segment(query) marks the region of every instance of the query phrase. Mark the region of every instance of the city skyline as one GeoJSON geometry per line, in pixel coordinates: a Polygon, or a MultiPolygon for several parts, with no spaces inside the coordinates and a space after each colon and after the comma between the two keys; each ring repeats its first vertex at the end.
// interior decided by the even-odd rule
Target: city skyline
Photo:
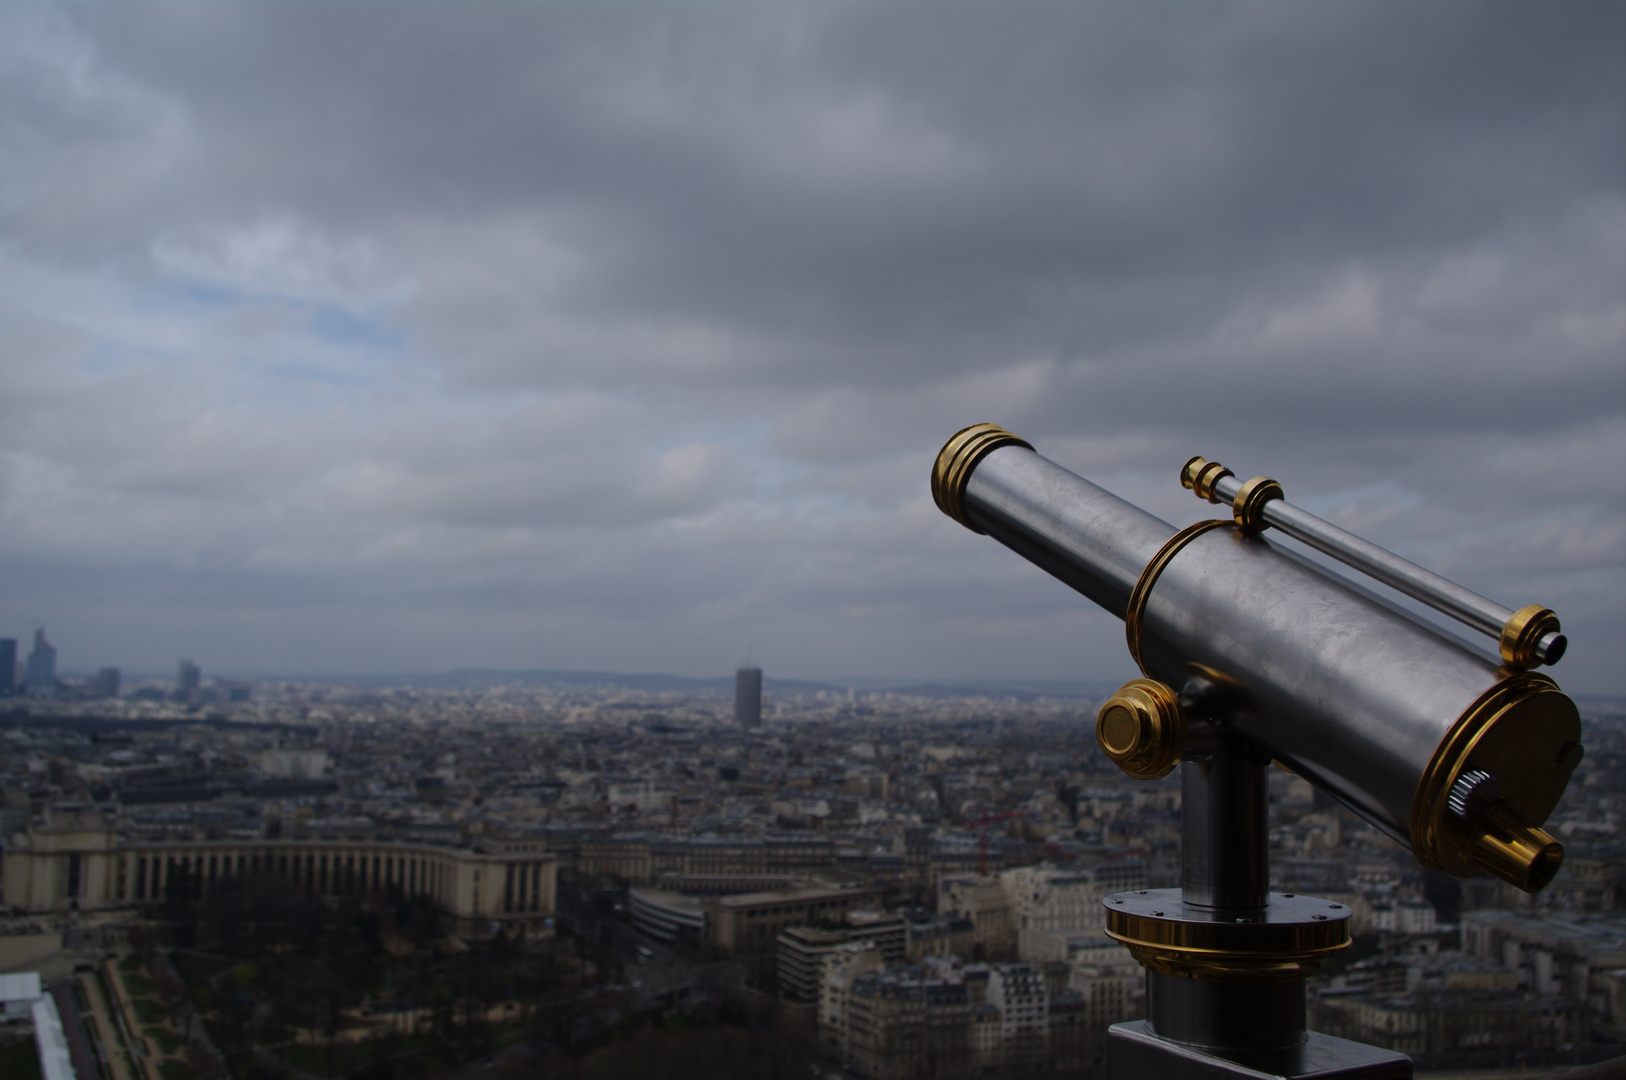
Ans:
{"type": "MultiPolygon", "coordinates": [[[[808,679],[795,674],[773,675],[750,663],[729,673],[721,668],[713,674],[683,675],[670,672],[624,670],[465,668],[341,673],[300,671],[269,668],[256,670],[212,669],[182,657],[167,668],[132,668],[98,663],[83,667],[72,663],[52,668],[58,682],[79,684],[82,688],[99,687],[111,672],[115,685],[160,684],[191,689],[223,682],[264,681],[269,683],[310,681],[338,686],[399,683],[431,685],[461,678],[478,679],[491,686],[517,686],[562,681],[591,686],[622,685],[631,690],[674,688],[701,690],[709,687],[718,694],[740,696],[742,678],[748,671],[757,673],[758,710],[764,689],[771,686],[800,693],[810,688],[850,692],[927,688],[1008,690],[1057,693],[1063,696],[1111,691],[1113,684],[1098,680],[965,678],[925,679],[906,676],[808,679]],[[190,669],[192,683],[184,675],[190,669]]],[[[20,650],[24,643],[0,634],[0,642],[17,646],[15,666],[22,673],[28,653],[20,650]]],[[[26,678],[18,678],[12,690],[24,695],[26,678]]]]}
{"type": "Polygon", "coordinates": [[[932,456],[964,424],[995,421],[1053,459],[1178,526],[1208,514],[1176,481],[1194,453],[1279,480],[1293,501],[1511,608],[1539,602],[1561,615],[1571,652],[1551,674],[1574,694],[1626,694],[1626,300],[1626,12],[1618,6],[1045,6],[778,5],[747,9],[472,5],[441,7],[68,5],[0,10],[0,441],[0,632],[23,640],[44,623],[73,670],[168,671],[185,655],[209,672],[356,675],[472,668],[726,673],[746,640],[765,669],[805,678],[1125,680],[1135,674],[1118,620],[936,512],[926,488],[932,456]]]}

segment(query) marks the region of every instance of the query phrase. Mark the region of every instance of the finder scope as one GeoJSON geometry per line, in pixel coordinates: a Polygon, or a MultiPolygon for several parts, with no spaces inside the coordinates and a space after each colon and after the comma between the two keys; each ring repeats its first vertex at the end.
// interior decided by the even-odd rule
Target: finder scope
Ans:
{"type": "Polygon", "coordinates": [[[1037,454],[1027,442],[990,423],[956,432],[937,457],[930,484],[937,506],[969,529],[991,536],[1125,621],[1128,649],[1145,676],[1126,685],[1098,713],[1097,736],[1103,750],[1131,776],[1154,779],[1201,755],[1216,735],[1236,739],[1301,776],[1407,847],[1424,866],[1466,877],[1486,871],[1530,893],[1545,887],[1562,864],[1562,847],[1540,827],[1555,807],[1582,756],[1578,710],[1552,679],[1533,669],[1559,660],[1566,646],[1556,614],[1535,604],[1513,612],[1291,505],[1277,482],[1262,476],[1243,482],[1217,463],[1194,457],[1180,471],[1181,482],[1200,497],[1230,507],[1230,516],[1178,529],[1037,454]],[[1267,538],[1274,527],[1496,639],[1495,652],[1478,650],[1267,538]]]}

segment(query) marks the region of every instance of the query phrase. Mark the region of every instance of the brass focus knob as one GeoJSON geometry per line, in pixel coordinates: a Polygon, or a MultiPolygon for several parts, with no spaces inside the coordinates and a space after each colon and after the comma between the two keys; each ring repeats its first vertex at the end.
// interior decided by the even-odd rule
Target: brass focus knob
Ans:
{"type": "Polygon", "coordinates": [[[1104,752],[1130,777],[1147,780],[1159,778],[1173,770],[1180,760],[1185,741],[1185,724],[1176,693],[1165,684],[1152,679],[1136,679],[1127,683],[1099,709],[1096,727],[1097,739],[1104,752]]]}

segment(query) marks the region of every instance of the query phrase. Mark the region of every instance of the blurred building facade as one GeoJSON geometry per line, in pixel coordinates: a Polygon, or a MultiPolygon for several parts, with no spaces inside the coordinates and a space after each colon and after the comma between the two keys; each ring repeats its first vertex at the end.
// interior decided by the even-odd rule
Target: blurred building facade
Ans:
{"type": "Polygon", "coordinates": [[[54,694],[56,686],[57,649],[46,640],[44,628],[40,627],[36,630],[33,648],[27,659],[26,687],[29,694],[33,696],[50,696],[54,694]]]}

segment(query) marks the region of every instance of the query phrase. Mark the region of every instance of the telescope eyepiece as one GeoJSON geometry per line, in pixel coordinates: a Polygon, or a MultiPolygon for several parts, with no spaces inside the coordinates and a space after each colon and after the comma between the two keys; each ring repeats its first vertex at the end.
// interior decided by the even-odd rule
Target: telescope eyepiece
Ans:
{"type": "Polygon", "coordinates": [[[937,456],[931,476],[931,490],[935,503],[942,512],[976,533],[983,534],[983,530],[977,527],[966,514],[964,504],[965,487],[978,463],[990,452],[1003,446],[1020,446],[1031,451],[1033,447],[1023,439],[992,423],[977,423],[962,429],[949,439],[937,456]]]}

